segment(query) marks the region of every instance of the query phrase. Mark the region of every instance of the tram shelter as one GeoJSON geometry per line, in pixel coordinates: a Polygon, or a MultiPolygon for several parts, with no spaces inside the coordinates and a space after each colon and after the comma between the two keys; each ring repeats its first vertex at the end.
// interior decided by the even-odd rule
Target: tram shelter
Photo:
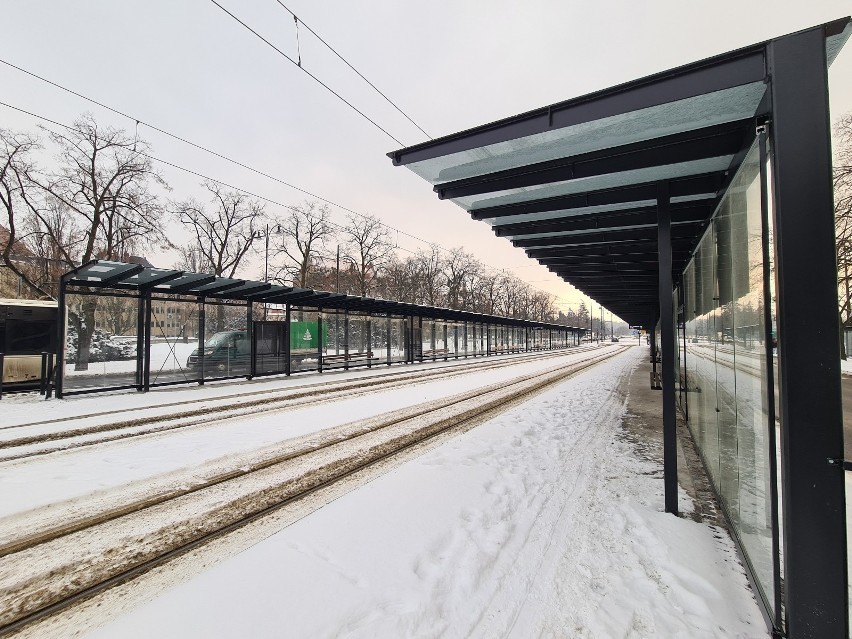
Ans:
{"type": "Polygon", "coordinates": [[[366,297],[106,260],[94,260],[62,275],[59,285],[58,358],[55,384],[57,397],[96,392],[127,390],[147,391],[154,387],[315,371],[466,358],[568,348],[579,345],[585,329],[551,323],[366,297]],[[81,331],[90,331],[89,340],[81,339],[81,331]]]}
{"type": "Polygon", "coordinates": [[[827,69],[852,32],[849,17],[387,154],[395,165],[407,167],[432,185],[439,198],[452,201],[538,261],[633,325],[643,325],[655,336],[651,358],[661,357],[666,512],[677,513],[676,411],[679,404],[712,481],[767,622],[774,636],[827,638],[848,636],[846,537],[841,386],[827,69]]]}

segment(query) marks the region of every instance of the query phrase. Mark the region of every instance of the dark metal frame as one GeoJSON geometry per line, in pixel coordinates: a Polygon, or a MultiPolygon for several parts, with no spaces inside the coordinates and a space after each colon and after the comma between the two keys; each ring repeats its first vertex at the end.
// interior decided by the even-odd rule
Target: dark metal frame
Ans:
{"type": "Polygon", "coordinates": [[[837,309],[837,274],[835,250],[827,68],[824,31],[821,27],[772,41],[766,49],[771,82],[772,118],[771,126],[776,264],[779,368],[784,544],[784,593],[788,637],[848,638],[845,490],[845,474],[828,460],[843,458],[843,418],[840,380],[839,319],[837,309]]]}

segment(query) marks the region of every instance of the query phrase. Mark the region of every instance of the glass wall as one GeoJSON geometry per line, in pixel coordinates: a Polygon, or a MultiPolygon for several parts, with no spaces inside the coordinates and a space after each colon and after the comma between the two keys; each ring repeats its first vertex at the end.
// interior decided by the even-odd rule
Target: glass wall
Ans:
{"type": "Polygon", "coordinates": [[[685,348],[678,348],[690,428],[763,597],[769,608],[774,609],[776,579],[774,564],[772,487],[775,477],[773,441],[775,424],[770,422],[769,399],[772,395],[768,380],[767,341],[772,339],[772,329],[764,323],[764,277],[772,278],[772,265],[764,263],[762,249],[762,217],[760,189],[760,154],[756,143],[735,177],[682,279],[685,348]]]}
{"type": "Polygon", "coordinates": [[[371,339],[370,333],[372,329],[372,325],[369,315],[365,313],[358,313],[350,312],[347,316],[347,331],[346,335],[347,343],[347,366],[351,367],[368,365],[372,353],[369,346],[371,339]]]}
{"type": "Polygon", "coordinates": [[[373,315],[370,319],[370,348],[372,365],[384,363],[388,362],[388,358],[390,339],[389,333],[390,325],[390,320],[387,315],[373,315]]]}
{"type": "MultiPolygon", "coordinates": [[[[207,298],[203,306],[204,314],[204,357],[203,376],[205,380],[248,375],[250,371],[251,347],[247,331],[247,309],[245,303],[214,300],[207,298]]],[[[152,329],[152,345],[154,337],[159,329],[152,329]]]]}
{"type": "Polygon", "coordinates": [[[138,314],[140,301],[138,297],[128,296],[118,291],[103,291],[102,294],[67,294],[66,301],[64,391],[69,393],[104,388],[131,388],[141,383],[141,371],[137,365],[137,349],[142,345],[138,343],[144,327],[139,325],[138,314]]]}
{"type": "Polygon", "coordinates": [[[401,362],[406,361],[406,321],[404,317],[392,316],[390,319],[390,362],[401,362]]]}
{"type": "Polygon", "coordinates": [[[462,333],[462,324],[454,321],[449,321],[446,323],[447,337],[446,341],[447,355],[449,357],[457,358],[458,356],[459,350],[463,350],[462,333]]]}
{"type": "Polygon", "coordinates": [[[477,345],[479,333],[478,325],[473,322],[468,322],[466,325],[466,335],[467,339],[466,346],[467,350],[466,352],[468,356],[477,356],[477,345]]]}
{"type": "MultiPolygon", "coordinates": [[[[191,297],[176,295],[154,295],[151,301],[151,341],[150,382],[151,386],[196,381],[200,376],[200,368],[197,364],[199,341],[199,305],[197,299],[191,297]]],[[[237,327],[245,332],[246,312],[243,306],[242,311],[242,324],[237,327]]],[[[241,342],[241,346],[251,346],[247,342],[241,342]]],[[[246,353],[240,353],[244,358],[246,353]]]]}

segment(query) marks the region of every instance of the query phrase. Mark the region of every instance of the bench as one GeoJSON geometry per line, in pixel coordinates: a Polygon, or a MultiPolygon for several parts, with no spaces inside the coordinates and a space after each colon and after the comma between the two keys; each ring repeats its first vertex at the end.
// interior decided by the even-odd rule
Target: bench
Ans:
{"type": "Polygon", "coordinates": [[[322,359],[323,364],[337,364],[342,363],[344,364],[359,361],[365,361],[374,359],[374,355],[372,351],[366,351],[368,352],[345,353],[323,356],[322,359]]]}
{"type": "Polygon", "coordinates": [[[436,358],[440,356],[445,356],[449,353],[447,348],[443,348],[441,349],[432,349],[426,350],[422,352],[422,358],[436,358]]]}

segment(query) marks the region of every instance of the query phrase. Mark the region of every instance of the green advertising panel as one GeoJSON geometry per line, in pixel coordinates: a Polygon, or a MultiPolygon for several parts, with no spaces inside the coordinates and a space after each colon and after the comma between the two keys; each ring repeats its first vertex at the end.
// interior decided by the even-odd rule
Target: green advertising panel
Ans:
{"type": "MultiPolygon", "coordinates": [[[[295,321],[290,323],[290,345],[291,351],[304,350],[308,350],[317,351],[319,346],[318,337],[318,323],[315,321],[295,321]]],[[[323,345],[327,344],[327,327],[324,323],[322,326],[322,337],[323,345]]]]}

